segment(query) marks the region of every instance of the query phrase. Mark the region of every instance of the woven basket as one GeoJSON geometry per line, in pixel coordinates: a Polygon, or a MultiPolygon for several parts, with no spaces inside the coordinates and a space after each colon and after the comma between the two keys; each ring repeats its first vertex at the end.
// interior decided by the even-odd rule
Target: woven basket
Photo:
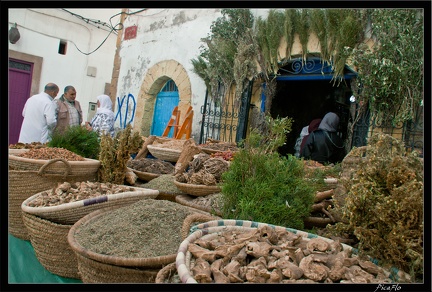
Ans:
{"type": "Polygon", "coordinates": [[[99,284],[108,283],[154,283],[157,275],[160,269],[153,269],[149,268],[143,269],[135,267],[125,267],[102,263],[91,259],[78,253],[76,253],[78,264],[78,269],[83,283],[101,283],[99,284]]]}
{"type": "Polygon", "coordinates": [[[213,214],[213,213],[219,216],[222,216],[222,214],[220,210],[213,209],[213,208],[200,205],[193,202],[196,197],[186,194],[182,195],[178,195],[175,197],[175,201],[180,204],[194,208],[213,214]]]}
{"type": "Polygon", "coordinates": [[[140,171],[130,168],[129,169],[135,173],[140,180],[147,181],[147,182],[160,176],[162,174],[157,174],[148,172],[144,172],[140,171]]]}
{"type": "Polygon", "coordinates": [[[216,193],[221,192],[221,187],[217,186],[197,185],[196,184],[182,183],[175,180],[174,179],[174,183],[177,187],[180,190],[187,194],[189,194],[193,196],[203,196],[216,193]]]}
{"type": "Polygon", "coordinates": [[[111,283],[119,282],[124,283],[153,283],[157,273],[162,267],[175,261],[176,254],[165,255],[163,256],[144,258],[130,258],[101,254],[95,252],[87,249],[78,243],[75,238],[75,233],[77,233],[82,226],[103,216],[109,212],[120,207],[114,206],[95,211],[85,216],[75,223],[70,230],[68,236],[68,241],[70,246],[77,256],[79,264],[79,269],[83,282],[94,283],[102,282],[111,283]],[[153,278],[149,279],[149,272],[155,272],[153,278]],[[99,271],[97,274],[94,270],[99,271]],[[91,267],[87,264],[91,263],[91,267]]]}
{"type": "Polygon", "coordinates": [[[9,148],[9,155],[15,155],[19,154],[24,153],[30,150],[31,149],[19,149],[9,148]]]}
{"type": "MultiPolygon", "coordinates": [[[[18,156],[14,155],[9,155],[9,167],[15,170],[24,170],[37,171],[46,164],[50,160],[36,159],[32,159],[18,156]]],[[[85,158],[85,161],[68,161],[71,169],[70,175],[87,175],[91,177],[96,176],[98,170],[100,166],[100,161],[93,159],[85,158]]],[[[50,166],[50,168],[45,172],[52,174],[64,174],[64,165],[59,161],[50,166]]]]}
{"type": "Polygon", "coordinates": [[[76,256],[70,247],[67,238],[68,233],[72,225],[66,225],[58,224],[31,214],[23,213],[23,220],[30,236],[30,241],[34,249],[36,256],[39,261],[46,269],[52,273],[63,277],[80,279],[80,276],[78,272],[78,265],[76,256]]]}
{"type": "Polygon", "coordinates": [[[174,149],[157,147],[152,145],[148,145],[147,147],[151,155],[162,160],[172,162],[177,162],[178,158],[180,157],[181,151],[179,150],[174,149]]]}
{"type": "MultiPolygon", "coordinates": [[[[175,262],[176,253],[156,257],[142,258],[131,258],[100,254],[85,248],[75,239],[75,234],[79,231],[81,227],[102,217],[110,212],[120,207],[114,206],[95,211],[83,217],[72,226],[68,234],[68,241],[70,246],[77,256],[78,262],[78,268],[81,275],[81,279],[86,283],[115,283],[119,282],[124,283],[154,283],[157,272],[166,265],[175,262]],[[155,274],[153,278],[149,278],[149,274],[155,274]]],[[[191,208],[192,213],[199,213],[205,215],[209,218],[210,214],[202,211],[191,208]]],[[[190,207],[183,206],[185,209],[190,207]]]]}
{"type": "Polygon", "coordinates": [[[160,270],[157,274],[155,279],[155,283],[180,283],[182,282],[178,279],[178,275],[175,262],[172,263],[167,265],[160,270]]]}
{"type": "Polygon", "coordinates": [[[94,181],[96,177],[94,177],[87,175],[70,175],[70,163],[62,159],[54,159],[47,162],[41,167],[39,171],[26,171],[8,170],[8,181],[9,185],[8,194],[8,202],[9,232],[14,236],[21,239],[26,240],[30,239],[28,232],[23,222],[21,204],[28,198],[37,193],[57,186],[58,183],[83,181],[84,180],[94,181]],[[46,173],[54,163],[58,163],[56,162],[63,163],[63,175],[46,173]]]}
{"type": "MultiPolygon", "coordinates": [[[[190,267],[192,260],[192,256],[188,249],[189,244],[194,242],[198,239],[203,240],[210,240],[218,236],[220,233],[228,231],[236,231],[236,233],[245,232],[260,227],[269,226],[277,231],[288,231],[301,236],[307,240],[314,238],[319,238],[327,242],[331,243],[335,242],[333,240],[313,234],[290,228],[252,221],[240,220],[223,219],[221,220],[215,220],[203,223],[201,223],[191,227],[191,234],[180,244],[176,258],[176,263],[177,271],[182,283],[197,283],[190,271],[190,267]]],[[[385,274],[391,279],[392,278],[397,281],[406,281],[411,277],[404,272],[393,267],[389,269],[383,269],[385,274]]],[[[342,243],[343,250],[351,251],[353,254],[357,254],[357,250],[350,246],[342,243]]],[[[373,263],[374,259],[370,259],[373,263]]]]}
{"type": "Polygon", "coordinates": [[[30,197],[23,202],[21,206],[23,212],[29,213],[54,222],[62,224],[73,224],[86,215],[96,210],[107,207],[114,206],[122,206],[130,204],[143,199],[154,199],[159,195],[159,191],[143,188],[134,187],[132,191],[108,195],[105,195],[93,198],[62,204],[57,206],[37,207],[30,207],[29,204],[40,197],[42,192],[40,192],[30,197]]]}

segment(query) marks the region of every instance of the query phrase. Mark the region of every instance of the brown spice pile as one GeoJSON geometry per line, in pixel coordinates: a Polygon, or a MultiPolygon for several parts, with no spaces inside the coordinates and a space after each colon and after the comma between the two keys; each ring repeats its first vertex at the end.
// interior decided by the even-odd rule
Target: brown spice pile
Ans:
{"type": "Polygon", "coordinates": [[[80,226],[75,234],[76,241],[85,248],[94,252],[101,254],[130,258],[148,258],[176,254],[179,247],[182,241],[181,232],[183,222],[186,217],[194,212],[192,209],[170,201],[162,200],[146,199],[127,206],[116,209],[106,213],[98,218],[80,226]]]}
{"type": "Polygon", "coordinates": [[[207,195],[205,196],[201,196],[197,197],[191,201],[191,203],[208,208],[219,211],[222,209],[223,205],[223,197],[222,193],[216,193],[214,194],[207,195]]]}
{"type": "Polygon", "coordinates": [[[37,159],[48,160],[52,159],[61,158],[65,159],[67,161],[83,161],[86,159],[85,158],[69,150],[63,148],[51,147],[44,147],[42,148],[33,148],[26,152],[19,154],[16,155],[16,156],[33,159],[37,159]]]}
{"type": "Polygon", "coordinates": [[[141,159],[136,159],[130,160],[127,162],[127,166],[135,170],[143,172],[147,172],[157,174],[170,174],[174,173],[174,165],[166,161],[164,161],[160,159],[144,158],[139,158],[141,159]]]}
{"type": "Polygon", "coordinates": [[[162,141],[155,140],[152,145],[153,146],[160,148],[167,148],[175,150],[181,150],[183,149],[183,145],[185,142],[185,140],[173,139],[174,140],[162,141]]]}

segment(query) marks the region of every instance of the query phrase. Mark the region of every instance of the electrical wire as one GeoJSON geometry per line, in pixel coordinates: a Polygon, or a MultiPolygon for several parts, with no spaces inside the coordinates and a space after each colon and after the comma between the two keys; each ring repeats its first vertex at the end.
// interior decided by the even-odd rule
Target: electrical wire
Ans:
{"type": "Polygon", "coordinates": [[[122,12],[112,15],[109,20],[110,24],[109,25],[106,23],[99,20],[97,20],[86,18],[82,16],[69,11],[65,9],[61,9],[80,19],[89,24],[96,25],[94,24],[105,26],[109,28],[110,30],[107,36],[98,47],[94,50],[88,53],[82,52],[77,46],[74,42],[72,42],[76,48],[79,52],[85,55],[89,55],[93,53],[99,49],[105,42],[107,40],[111,33],[113,33],[117,35],[117,31],[122,30],[123,28],[123,23],[120,22],[115,25],[116,26],[112,25],[112,19],[117,16],[122,14],[131,15],[147,10],[147,8],[146,8],[133,12],[122,12]]]}

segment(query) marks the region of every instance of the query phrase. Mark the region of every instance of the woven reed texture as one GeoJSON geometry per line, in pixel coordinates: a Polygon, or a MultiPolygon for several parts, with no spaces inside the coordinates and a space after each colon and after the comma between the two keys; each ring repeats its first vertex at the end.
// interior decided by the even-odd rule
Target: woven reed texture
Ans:
{"type": "Polygon", "coordinates": [[[172,263],[167,265],[160,270],[157,274],[155,279],[155,283],[170,283],[170,278],[177,273],[176,267],[176,263],[174,262],[172,263]]]}
{"type": "Polygon", "coordinates": [[[30,239],[26,228],[23,222],[21,205],[26,199],[37,193],[57,186],[58,183],[69,182],[74,182],[86,180],[95,180],[96,177],[92,177],[87,175],[59,175],[45,174],[44,171],[25,171],[9,170],[8,173],[9,179],[8,200],[9,232],[14,236],[21,239],[26,240],[30,239]]]}
{"type": "Polygon", "coordinates": [[[195,185],[197,184],[182,183],[175,180],[174,179],[174,183],[177,187],[179,189],[185,193],[194,196],[203,196],[220,192],[221,191],[221,187],[217,186],[195,185]]]}
{"type": "Polygon", "coordinates": [[[157,147],[152,145],[148,145],[147,147],[150,153],[155,157],[165,161],[173,162],[177,162],[177,161],[180,156],[181,152],[180,150],[165,148],[157,147]]]}
{"type": "Polygon", "coordinates": [[[21,206],[23,211],[60,224],[73,224],[86,215],[96,210],[103,208],[114,206],[123,206],[134,203],[143,199],[154,199],[158,196],[159,192],[155,190],[134,187],[135,191],[126,192],[115,194],[108,196],[102,196],[88,200],[83,200],[64,204],[56,206],[42,207],[29,207],[28,204],[40,197],[41,193],[36,194],[25,200],[21,206]],[[89,201],[96,202],[92,204],[88,204],[89,201]],[[102,200],[106,198],[106,202],[102,200]],[[101,203],[95,203],[99,201],[101,203]]]}
{"type": "MultiPolygon", "coordinates": [[[[72,175],[83,175],[96,176],[98,170],[100,166],[100,161],[93,159],[85,158],[85,161],[67,161],[63,159],[51,159],[56,161],[52,163],[45,172],[52,174],[63,174],[65,170],[64,162],[69,166],[71,170],[69,174],[72,175]]],[[[34,159],[27,158],[14,155],[9,155],[9,167],[15,170],[22,170],[39,171],[43,166],[47,164],[50,160],[34,159]]]]}
{"type": "Polygon", "coordinates": [[[187,206],[200,210],[210,213],[213,213],[219,216],[223,215],[222,214],[219,210],[212,209],[211,207],[208,207],[201,205],[193,203],[193,202],[196,197],[186,194],[182,195],[178,195],[175,197],[175,201],[180,204],[183,205],[187,206]]]}
{"type": "Polygon", "coordinates": [[[214,149],[201,147],[201,150],[206,153],[210,155],[218,152],[222,152],[224,151],[218,150],[216,150],[214,149]]]}
{"type": "Polygon", "coordinates": [[[27,213],[23,213],[23,220],[30,236],[30,241],[34,249],[36,256],[41,264],[50,272],[63,277],[80,279],[80,276],[78,272],[78,264],[76,256],[70,247],[66,237],[72,225],[64,225],[55,223],[27,213]]]}
{"type": "Polygon", "coordinates": [[[129,169],[135,173],[140,180],[147,181],[147,182],[160,176],[162,174],[157,174],[148,172],[144,172],[140,171],[130,168],[129,169]]]}
{"type": "Polygon", "coordinates": [[[155,283],[155,279],[160,269],[148,268],[125,267],[108,264],[93,260],[76,252],[78,264],[78,269],[83,283],[155,283]]]}
{"type": "Polygon", "coordinates": [[[9,148],[9,154],[12,155],[10,154],[14,155],[23,153],[28,151],[31,149],[17,149],[9,148]]]}
{"type": "Polygon", "coordinates": [[[194,214],[189,215],[184,219],[181,231],[182,237],[183,240],[189,236],[191,227],[195,224],[197,223],[201,223],[211,221],[218,219],[220,219],[220,217],[208,215],[206,215],[198,213],[194,213],[194,214]]]}

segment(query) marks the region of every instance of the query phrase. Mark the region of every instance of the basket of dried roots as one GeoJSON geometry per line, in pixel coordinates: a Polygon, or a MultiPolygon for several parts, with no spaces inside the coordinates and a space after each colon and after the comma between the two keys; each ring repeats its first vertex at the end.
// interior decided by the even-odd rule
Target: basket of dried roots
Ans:
{"type": "Polygon", "coordinates": [[[183,241],[179,247],[176,259],[177,271],[182,283],[313,283],[378,283],[409,282],[409,277],[406,273],[393,269],[386,269],[377,265],[366,256],[358,256],[353,248],[337,241],[289,228],[251,221],[233,220],[213,220],[205,223],[201,223],[191,228],[191,234],[183,241]]]}

